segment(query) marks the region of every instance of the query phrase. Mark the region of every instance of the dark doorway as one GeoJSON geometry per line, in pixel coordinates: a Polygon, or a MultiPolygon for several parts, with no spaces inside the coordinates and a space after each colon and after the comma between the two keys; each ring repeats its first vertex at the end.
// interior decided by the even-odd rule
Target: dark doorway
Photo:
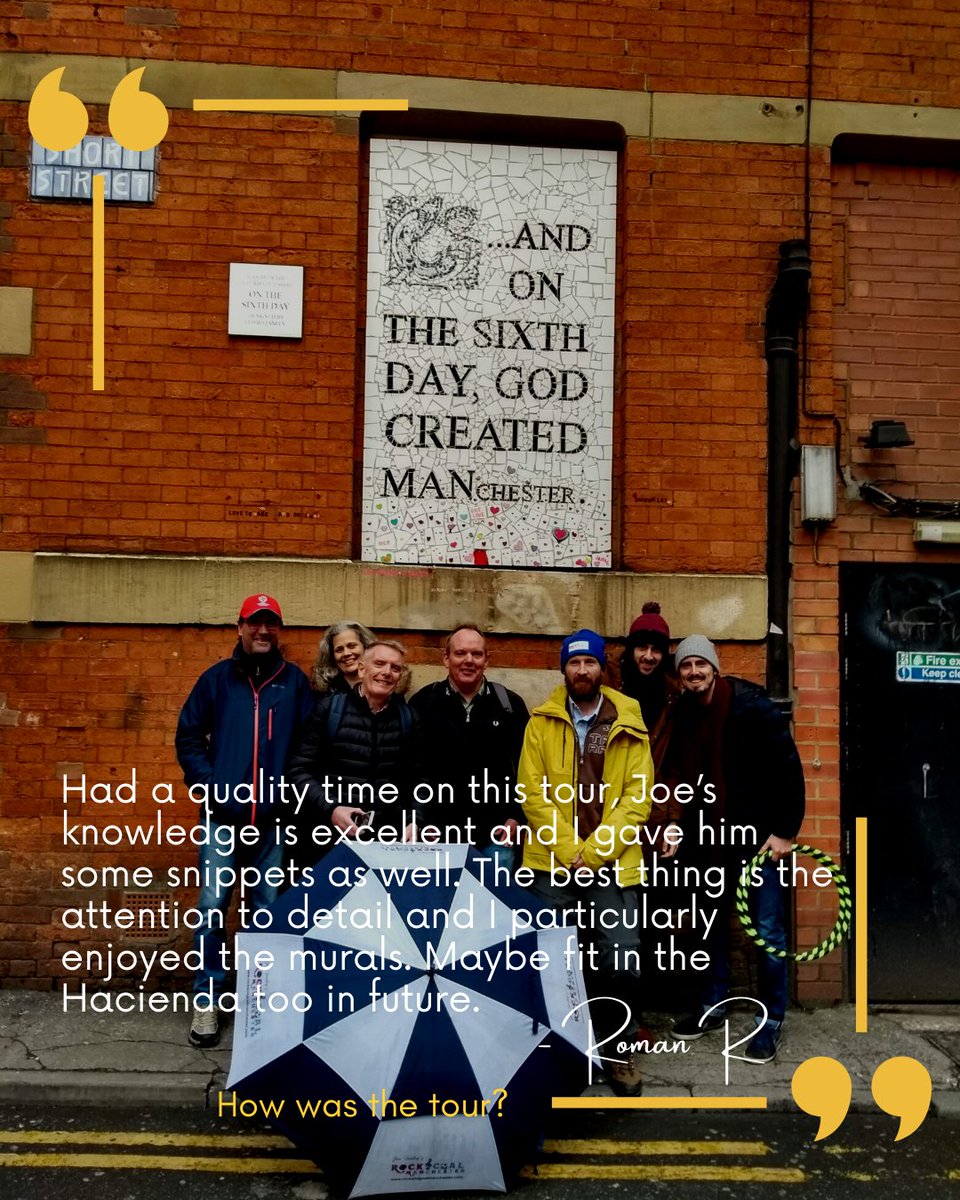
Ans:
{"type": "Polygon", "coordinates": [[[841,594],[843,607],[842,682],[844,771],[842,817],[845,832],[851,837],[856,816],[869,818],[869,923],[868,994],[871,1001],[960,1002],[960,689],[960,565],[915,566],[849,563],[841,567],[841,594]]]}

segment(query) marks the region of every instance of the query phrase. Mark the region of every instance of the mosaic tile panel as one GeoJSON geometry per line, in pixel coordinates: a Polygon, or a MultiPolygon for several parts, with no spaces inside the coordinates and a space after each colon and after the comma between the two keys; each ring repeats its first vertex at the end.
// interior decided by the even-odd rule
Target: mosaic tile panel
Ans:
{"type": "Polygon", "coordinates": [[[617,155],[610,151],[374,139],[371,143],[362,554],[366,561],[444,565],[603,568],[611,566],[611,484],[617,155]]]}

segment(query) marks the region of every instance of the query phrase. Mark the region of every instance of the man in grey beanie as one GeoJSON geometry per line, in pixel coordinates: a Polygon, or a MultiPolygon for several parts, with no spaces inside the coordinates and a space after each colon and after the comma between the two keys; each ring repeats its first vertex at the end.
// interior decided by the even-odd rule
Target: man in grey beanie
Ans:
{"type": "MultiPolygon", "coordinates": [[[[765,943],[785,950],[784,891],[775,863],[791,854],[792,843],[803,820],[805,803],[802,766],[785,718],[757,684],[722,675],[715,645],[701,633],[685,637],[675,650],[675,663],[683,694],[676,707],[673,732],[662,776],[673,787],[682,782],[695,788],[697,797],[681,823],[686,835],[679,854],[687,863],[723,865],[725,877],[724,898],[707,943],[710,964],[698,1011],[674,1024],[673,1035],[689,1041],[724,1027],[724,1002],[729,993],[729,907],[735,896],[742,861],[769,850],[758,884],[750,889],[754,923],[765,943]],[[734,824],[747,831],[734,847],[725,846],[719,830],[734,824]]],[[[741,1057],[762,1064],[777,1056],[788,999],[787,961],[758,950],[756,976],[757,998],[767,1010],[741,1057]]]]}

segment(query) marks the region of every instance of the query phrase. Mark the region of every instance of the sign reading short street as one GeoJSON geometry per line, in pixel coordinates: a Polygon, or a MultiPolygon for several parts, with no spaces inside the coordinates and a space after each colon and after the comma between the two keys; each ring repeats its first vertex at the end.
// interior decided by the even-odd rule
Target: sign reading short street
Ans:
{"type": "Polygon", "coordinates": [[[947,683],[960,684],[960,652],[901,652],[896,654],[896,677],[899,682],[947,683]]]}

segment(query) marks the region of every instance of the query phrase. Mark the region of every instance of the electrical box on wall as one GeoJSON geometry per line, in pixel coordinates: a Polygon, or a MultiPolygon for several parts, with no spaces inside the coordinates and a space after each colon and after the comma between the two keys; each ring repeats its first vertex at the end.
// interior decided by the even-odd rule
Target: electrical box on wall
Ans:
{"type": "Polygon", "coordinates": [[[835,452],[833,446],[814,446],[804,445],[801,450],[801,518],[803,523],[824,524],[836,519],[836,509],[835,452]]]}

